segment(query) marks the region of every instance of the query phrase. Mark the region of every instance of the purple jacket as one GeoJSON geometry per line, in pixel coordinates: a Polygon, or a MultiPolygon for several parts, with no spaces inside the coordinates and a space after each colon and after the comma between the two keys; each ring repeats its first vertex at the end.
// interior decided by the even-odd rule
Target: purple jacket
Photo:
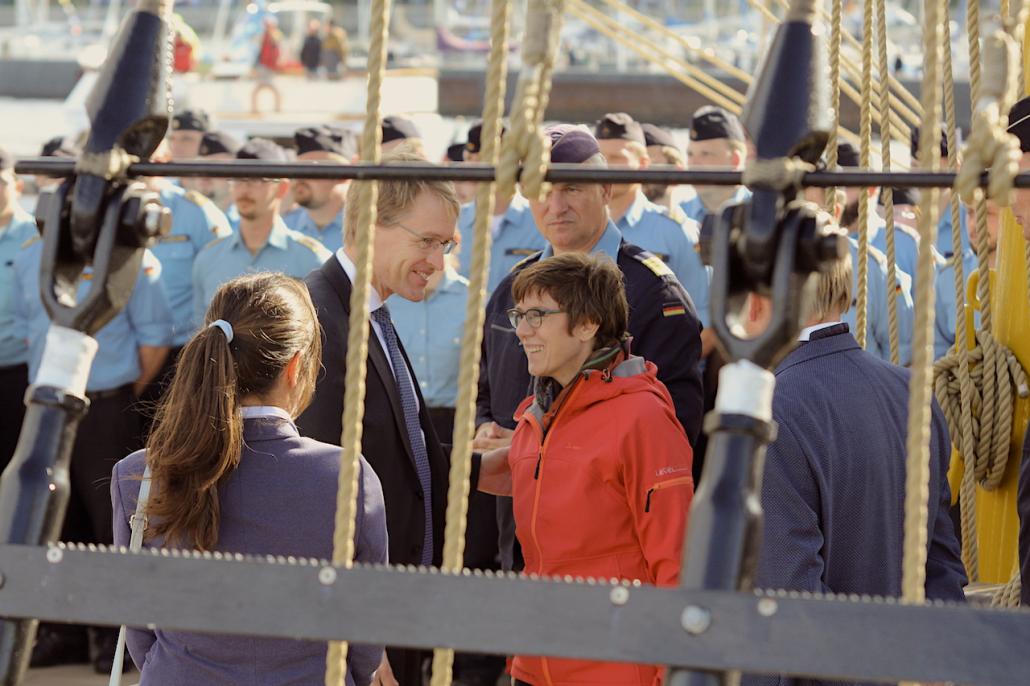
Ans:
{"type": "MultiPolygon", "coordinates": [[[[245,419],[244,430],[245,447],[240,465],[219,490],[221,518],[217,551],[254,555],[276,555],[331,559],[340,448],[301,437],[292,422],[280,417],[245,419]]],[[[141,686],[196,684],[215,685],[323,685],[327,646],[325,642],[129,629],[127,643],[130,654],[141,672],[141,686]]],[[[387,533],[382,487],[376,474],[362,457],[361,482],[357,512],[356,562],[387,563],[387,533]]],[[[137,451],[115,465],[111,487],[114,512],[114,544],[128,546],[130,537],[129,517],[134,513],[144,464],[145,451],[137,451]]],[[[348,656],[347,684],[367,685],[381,660],[382,646],[351,645],[348,656]]],[[[160,541],[147,541],[145,547],[160,547],[160,541]]]]}

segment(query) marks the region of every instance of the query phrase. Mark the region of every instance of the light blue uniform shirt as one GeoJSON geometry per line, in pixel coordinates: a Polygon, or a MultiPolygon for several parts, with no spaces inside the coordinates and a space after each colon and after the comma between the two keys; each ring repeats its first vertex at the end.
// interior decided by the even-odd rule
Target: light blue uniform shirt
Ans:
{"type": "Polygon", "coordinates": [[[16,325],[15,279],[15,260],[23,245],[28,241],[39,236],[33,216],[19,206],[15,206],[13,217],[8,224],[0,230],[0,368],[26,363],[28,357],[27,332],[16,325]]]}
{"type": "MultiPolygon", "coordinates": [[[[684,201],[679,205],[688,218],[696,222],[700,225],[709,212],[703,203],[699,195],[695,194],[694,196],[684,201]]],[[[738,203],[751,198],[751,191],[746,187],[740,186],[727,203],[738,203]]]]}
{"type": "Polygon", "coordinates": [[[219,286],[235,277],[250,273],[263,272],[281,272],[289,276],[302,278],[323,264],[332,254],[317,241],[289,229],[280,217],[276,216],[266,244],[254,255],[247,249],[239,232],[212,242],[197,255],[193,267],[193,302],[194,322],[198,327],[204,320],[205,312],[219,286]]]}
{"type": "MultiPolygon", "coordinates": [[[[136,381],[141,371],[137,349],[142,346],[165,347],[171,344],[173,331],[172,314],[161,281],[161,264],[151,252],[146,250],[133,292],[126,306],[107,324],[94,335],[98,345],[98,350],[89,374],[86,390],[92,392],[111,390],[136,381]]],[[[39,295],[39,267],[43,244],[40,239],[21,250],[15,262],[16,276],[16,294],[19,323],[27,330],[29,347],[29,381],[33,382],[38,374],[50,321],[39,295]]],[[[88,266],[84,271],[77,290],[77,299],[83,299],[92,285],[92,271],[88,266]]]]}
{"type": "Polygon", "coordinates": [[[193,318],[193,262],[201,250],[212,241],[232,234],[228,220],[208,198],[194,191],[188,193],[178,186],[169,186],[160,192],[161,201],[172,213],[173,220],[170,234],[160,238],[151,250],[161,264],[161,279],[173,316],[173,346],[183,346],[194,333],[193,318]]]}
{"type": "MultiPolygon", "coordinates": [[[[897,268],[910,276],[913,284],[912,291],[913,299],[915,296],[916,278],[918,259],[919,238],[915,230],[908,226],[900,223],[895,223],[895,260],[897,268]]],[[[869,220],[869,243],[886,256],[887,250],[886,222],[872,211],[869,220]]],[[[935,274],[944,263],[944,259],[934,247],[935,274]]]]}
{"type": "MultiPolygon", "coordinates": [[[[867,315],[866,350],[887,361],[891,361],[889,330],[889,318],[887,280],[887,262],[885,256],[870,245],[867,273],[867,315]]],[[[914,318],[910,276],[896,267],[896,281],[895,285],[899,348],[899,363],[904,366],[911,363],[911,341],[914,318]]],[[[853,238],[848,238],[852,261],[853,291],[852,307],[841,319],[849,324],[851,331],[857,334],[858,254],[858,242],[853,238]]]]}
{"type": "Polygon", "coordinates": [[[662,259],[669,267],[692,298],[700,321],[707,327],[708,321],[709,290],[711,271],[702,263],[698,249],[700,224],[684,216],[681,220],[673,219],[664,208],[648,200],[639,190],[637,196],[624,215],[615,224],[627,242],[649,251],[662,259]]]}
{"type": "Polygon", "coordinates": [[[324,227],[320,227],[314,222],[306,209],[299,207],[282,217],[288,228],[310,237],[318,241],[330,251],[334,252],[343,247],[344,213],[342,209],[331,222],[324,227]]]}
{"type": "MultiPolygon", "coordinates": [[[[529,206],[529,200],[517,193],[500,219],[500,223],[492,242],[490,264],[487,285],[487,297],[494,291],[497,286],[510,272],[513,267],[527,257],[544,249],[548,244],[537,228],[529,206]]],[[[461,239],[458,271],[463,276],[469,279],[473,246],[475,214],[476,205],[474,201],[462,206],[458,220],[458,227],[461,239]]]]}
{"type": "Polygon", "coordinates": [[[241,218],[237,207],[234,202],[233,204],[229,206],[225,212],[225,215],[229,223],[230,228],[234,232],[238,231],[241,218]]]}
{"type": "Polygon", "coordinates": [[[461,342],[463,333],[468,295],[468,280],[448,266],[438,287],[421,302],[413,302],[400,297],[391,298],[388,304],[395,327],[407,353],[427,406],[431,407],[454,408],[456,403],[461,342]]]}
{"type": "MultiPolygon", "coordinates": [[[[955,277],[954,257],[947,260],[946,265],[938,269],[936,276],[936,290],[934,340],[934,358],[939,358],[946,354],[956,340],[956,328],[959,322],[957,310],[957,300],[954,281],[955,277]]],[[[967,285],[972,274],[978,270],[978,260],[973,250],[966,250],[962,255],[964,279],[967,285]]],[[[979,319],[979,312],[975,311],[975,315],[977,324],[979,319]]]]}
{"type": "MultiPolygon", "coordinates": [[[[937,248],[943,257],[950,259],[953,255],[952,232],[952,217],[950,204],[945,206],[944,210],[941,215],[938,227],[938,233],[937,248]]],[[[962,249],[964,253],[971,249],[968,229],[968,209],[964,204],[960,204],[960,212],[959,210],[962,249]]]]}

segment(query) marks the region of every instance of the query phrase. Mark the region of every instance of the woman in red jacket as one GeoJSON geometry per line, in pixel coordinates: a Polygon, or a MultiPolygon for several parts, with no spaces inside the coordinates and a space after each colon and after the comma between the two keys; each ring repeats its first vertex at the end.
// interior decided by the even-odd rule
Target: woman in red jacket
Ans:
{"type": "MultiPolygon", "coordinates": [[[[540,261],[521,272],[512,285],[516,307],[508,312],[534,378],[534,395],[523,402],[516,414],[517,426],[509,453],[517,535],[523,550],[528,574],[619,579],[659,585],[675,585],[680,571],[682,546],[693,487],[691,475],[692,452],[669,395],[651,363],[630,354],[627,335],[628,308],[620,269],[604,256],[566,254],[540,261]]],[[[511,669],[517,682],[538,686],[585,684],[653,685],[661,682],[661,669],[655,666],[516,656],[511,669]]]]}

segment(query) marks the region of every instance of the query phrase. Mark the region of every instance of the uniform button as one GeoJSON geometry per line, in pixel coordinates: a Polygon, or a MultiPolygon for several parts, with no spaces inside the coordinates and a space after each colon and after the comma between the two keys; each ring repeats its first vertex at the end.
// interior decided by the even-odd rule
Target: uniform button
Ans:
{"type": "Polygon", "coordinates": [[[423,388],[427,388],[427,382],[421,380],[420,385],[423,388]]]}

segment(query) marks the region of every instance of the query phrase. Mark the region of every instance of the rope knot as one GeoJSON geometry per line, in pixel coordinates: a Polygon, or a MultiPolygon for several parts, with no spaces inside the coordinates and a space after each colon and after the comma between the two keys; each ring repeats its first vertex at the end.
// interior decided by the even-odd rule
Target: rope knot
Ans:
{"type": "Polygon", "coordinates": [[[802,186],[806,174],[815,171],[815,166],[795,157],[781,157],[768,159],[754,159],[749,161],[743,173],[743,185],[750,187],[758,187],[781,191],[793,188],[796,189],[802,186]]]}

